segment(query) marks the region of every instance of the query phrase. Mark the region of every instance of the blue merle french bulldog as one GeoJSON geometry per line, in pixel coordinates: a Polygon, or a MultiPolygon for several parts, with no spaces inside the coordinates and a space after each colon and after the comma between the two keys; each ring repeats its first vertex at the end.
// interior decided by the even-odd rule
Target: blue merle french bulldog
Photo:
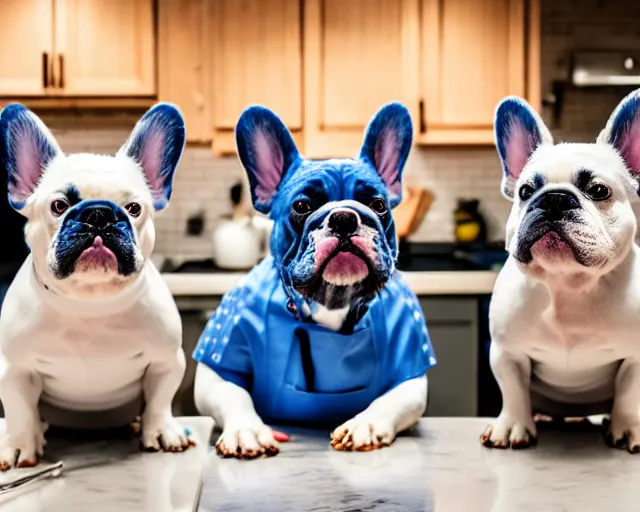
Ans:
{"type": "Polygon", "coordinates": [[[267,257],[225,296],[202,335],[192,357],[200,363],[196,372],[195,399],[200,413],[212,416],[224,428],[216,448],[221,456],[247,458],[277,454],[279,449],[272,430],[264,423],[332,426],[332,446],[339,450],[369,450],[392,444],[397,433],[412,426],[425,411],[427,394],[426,370],[436,362],[418,301],[396,271],[397,243],[391,209],[401,201],[401,174],[412,144],[412,123],[406,107],[392,102],[381,109],[368,125],[359,157],[353,159],[307,160],[299,152],[288,129],[274,113],[263,107],[249,107],[241,116],[236,129],[237,152],[248,174],[254,208],[275,220],[270,243],[273,256],[267,257]]]}

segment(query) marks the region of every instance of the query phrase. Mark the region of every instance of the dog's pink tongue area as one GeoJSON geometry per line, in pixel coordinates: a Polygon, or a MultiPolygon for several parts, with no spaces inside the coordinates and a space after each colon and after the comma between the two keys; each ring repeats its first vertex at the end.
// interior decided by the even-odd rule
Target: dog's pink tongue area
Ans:
{"type": "Polygon", "coordinates": [[[532,246],[531,251],[533,257],[547,257],[551,256],[556,257],[574,257],[571,249],[567,243],[561,239],[557,233],[553,232],[549,232],[541,238],[532,246]]]}
{"type": "Polygon", "coordinates": [[[104,245],[101,237],[97,236],[94,240],[93,245],[84,251],[77,260],[76,265],[81,265],[85,267],[93,267],[97,266],[108,267],[117,266],[117,259],[112,251],[104,245]]]}
{"type": "Polygon", "coordinates": [[[330,237],[320,241],[317,245],[315,255],[316,271],[331,255],[336,249],[339,243],[338,239],[334,237],[330,237]]]}
{"type": "Polygon", "coordinates": [[[322,276],[325,281],[340,285],[347,285],[355,283],[365,278],[369,272],[367,265],[360,257],[348,252],[340,252],[329,261],[325,268],[322,276]]]}

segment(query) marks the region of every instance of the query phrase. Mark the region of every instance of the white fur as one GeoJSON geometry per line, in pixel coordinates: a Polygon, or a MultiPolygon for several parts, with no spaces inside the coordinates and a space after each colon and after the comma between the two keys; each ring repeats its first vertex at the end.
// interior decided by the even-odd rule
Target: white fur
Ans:
{"type": "Polygon", "coordinates": [[[640,445],[640,342],[640,253],[634,242],[636,222],[630,201],[635,197],[635,191],[624,162],[612,147],[602,141],[596,144],[541,144],[529,158],[516,184],[516,197],[507,226],[507,249],[514,252],[526,208],[518,198],[517,187],[537,172],[546,177],[546,184],[542,191],[556,189],[575,191],[580,203],[584,226],[575,229],[572,236],[587,235],[598,243],[589,250],[601,264],[588,267],[579,264],[571,257],[535,252],[532,263],[523,265],[510,255],[495,284],[490,311],[491,337],[490,363],[502,394],[503,408],[495,423],[486,430],[483,440],[487,445],[501,447],[528,444],[536,434],[531,408],[542,405],[545,413],[559,416],[611,414],[611,432],[614,443],[628,435],[629,450],[640,445]],[[578,169],[590,169],[611,188],[613,195],[610,201],[598,203],[588,199],[572,185],[572,174],[578,169]],[[578,412],[566,410],[567,405],[579,405],[578,412]],[[613,400],[613,408],[602,405],[613,400]]]}
{"type": "Polygon", "coordinates": [[[349,306],[339,309],[330,310],[323,305],[316,302],[317,311],[314,312],[312,316],[315,321],[331,330],[338,331],[342,326],[349,312],[350,308],[349,306]]]}
{"type": "Polygon", "coordinates": [[[43,451],[46,425],[42,422],[84,428],[83,414],[118,409],[125,415],[105,414],[99,427],[122,425],[132,420],[125,410],[143,396],[146,404],[142,419],[142,444],[151,449],[182,450],[188,443],[185,433],[172,417],[171,404],[185,371],[180,317],[169,290],[149,259],[155,240],[152,198],[139,165],[125,155],[114,157],[81,154],[66,156],[60,152],[47,166],[37,187],[21,211],[28,219],[25,232],[31,252],[8,291],[0,318],[0,394],[7,424],[7,434],[0,444],[0,470],[12,466],[18,451],[18,463],[34,464],[43,451]],[[136,270],[131,276],[123,277],[113,270],[90,268],[78,269],[65,279],[54,277],[55,247],[59,227],[65,215],[57,218],[50,212],[50,205],[71,183],[84,199],[107,199],[121,206],[134,201],[140,203],[142,211],[138,218],[130,218],[136,241],[136,270]]]}

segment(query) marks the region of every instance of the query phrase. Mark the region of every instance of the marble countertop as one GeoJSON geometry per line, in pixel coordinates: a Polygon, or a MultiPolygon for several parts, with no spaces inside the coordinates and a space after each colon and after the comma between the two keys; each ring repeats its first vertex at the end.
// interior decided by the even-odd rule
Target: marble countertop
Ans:
{"type": "MultiPolygon", "coordinates": [[[[498,274],[498,271],[425,271],[423,272],[402,272],[412,291],[417,295],[467,295],[490,294],[498,274]]],[[[183,273],[163,273],[162,276],[174,296],[215,296],[222,295],[231,289],[246,273],[240,272],[231,272],[227,273],[183,273]]]]}
{"type": "Polygon", "coordinates": [[[343,453],[330,450],[327,432],[288,430],[293,436],[276,458],[251,461],[242,461],[212,457],[205,471],[199,512],[227,511],[278,512],[312,510],[316,512],[363,511],[415,512],[422,511],[454,512],[483,512],[638,511],[640,506],[637,490],[640,479],[640,456],[606,447],[596,427],[573,426],[569,429],[540,431],[538,446],[529,450],[513,451],[491,450],[481,447],[478,438],[488,421],[484,419],[425,418],[410,434],[400,437],[392,447],[369,453],[343,453]]]}
{"type": "MultiPolygon", "coordinates": [[[[130,435],[113,436],[110,440],[69,439],[48,435],[44,464],[50,461],[62,460],[65,468],[60,476],[32,482],[0,494],[0,511],[5,512],[190,512],[196,510],[201,487],[202,472],[208,461],[213,420],[205,417],[179,418],[181,424],[191,429],[198,445],[182,453],[144,453],[139,450],[138,440],[130,435]]],[[[0,484],[35,470],[23,469],[13,469],[5,473],[0,473],[0,484]]],[[[0,425],[4,430],[4,420],[0,420],[0,425]]]]}

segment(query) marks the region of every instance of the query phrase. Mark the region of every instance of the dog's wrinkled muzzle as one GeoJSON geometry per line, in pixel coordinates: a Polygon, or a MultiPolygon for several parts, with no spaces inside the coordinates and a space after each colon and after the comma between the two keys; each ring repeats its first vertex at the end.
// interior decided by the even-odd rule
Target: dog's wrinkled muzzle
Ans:
{"type": "Polygon", "coordinates": [[[332,308],[341,308],[357,299],[370,300],[384,285],[395,269],[395,249],[389,244],[387,234],[380,219],[373,211],[362,204],[351,199],[327,204],[315,212],[307,221],[301,237],[301,244],[290,266],[284,268],[284,283],[291,282],[293,288],[305,297],[316,301],[332,308]]]}
{"type": "Polygon", "coordinates": [[[339,285],[346,285],[361,281],[371,272],[370,267],[376,264],[377,256],[371,231],[362,228],[361,219],[357,212],[349,208],[336,208],[325,219],[323,230],[316,232],[315,272],[321,274],[326,281],[339,285]]]}
{"type": "Polygon", "coordinates": [[[347,238],[355,234],[361,224],[360,217],[354,210],[347,208],[335,208],[329,215],[327,219],[327,226],[333,235],[343,238],[347,238]]]}
{"type": "Polygon", "coordinates": [[[527,264],[533,260],[532,247],[539,242],[544,242],[544,252],[557,252],[562,251],[573,255],[580,264],[587,264],[581,260],[580,252],[573,241],[571,234],[571,226],[582,223],[579,213],[580,203],[573,191],[563,190],[552,190],[539,195],[531,201],[518,232],[518,241],[514,255],[516,259],[522,263],[527,264]]]}
{"type": "Polygon", "coordinates": [[[528,212],[533,212],[537,210],[545,216],[549,220],[560,220],[567,215],[568,212],[580,208],[580,204],[578,199],[573,192],[561,190],[554,190],[544,193],[532,200],[528,208],[528,212]]]}
{"type": "Polygon", "coordinates": [[[367,226],[367,217],[349,206],[338,206],[329,211],[320,227],[311,233],[315,241],[314,266],[314,273],[329,283],[341,286],[352,285],[365,279],[370,273],[374,273],[379,260],[378,251],[383,251],[377,245],[381,238],[377,223],[369,218],[367,226]]]}
{"type": "Polygon", "coordinates": [[[61,225],[55,245],[56,266],[55,273],[58,278],[64,278],[70,276],[80,265],[84,267],[98,265],[106,269],[112,266],[120,275],[129,275],[135,271],[135,241],[131,224],[126,213],[117,205],[109,201],[97,200],[83,201],[69,210],[61,225]]]}

